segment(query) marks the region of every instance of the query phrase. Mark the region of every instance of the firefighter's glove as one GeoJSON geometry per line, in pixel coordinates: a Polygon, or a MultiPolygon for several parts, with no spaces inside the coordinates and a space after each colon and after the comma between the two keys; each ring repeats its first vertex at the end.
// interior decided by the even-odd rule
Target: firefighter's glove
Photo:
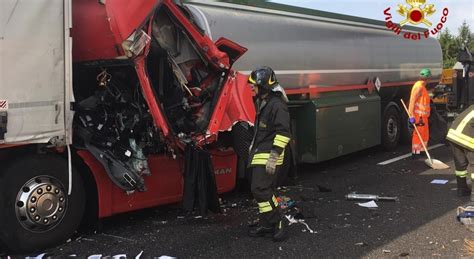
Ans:
{"type": "Polygon", "coordinates": [[[275,174],[277,161],[279,157],[279,154],[275,151],[272,150],[269,156],[269,158],[266,164],[265,170],[266,168],[266,173],[270,175],[274,175],[275,174]]]}

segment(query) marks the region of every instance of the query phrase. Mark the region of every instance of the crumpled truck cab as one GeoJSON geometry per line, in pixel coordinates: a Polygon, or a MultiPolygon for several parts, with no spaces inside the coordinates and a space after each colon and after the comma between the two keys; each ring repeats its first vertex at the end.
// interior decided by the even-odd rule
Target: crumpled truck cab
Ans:
{"type": "Polygon", "coordinates": [[[145,183],[146,176],[152,175],[147,157],[160,154],[177,157],[188,143],[216,150],[230,150],[231,141],[218,141],[218,135],[231,131],[233,126],[239,122],[252,123],[255,114],[250,90],[247,86],[246,77],[231,70],[232,63],[247,50],[232,41],[222,38],[213,43],[193,21],[186,8],[171,1],[144,0],[140,1],[112,0],[103,1],[85,0],[73,2],[73,44],[75,111],[75,144],[86,152],[80,152],[87,161],[91,155],[101,163],[114,183],[125,191],[144,191],[148,189],[145,183]]]}

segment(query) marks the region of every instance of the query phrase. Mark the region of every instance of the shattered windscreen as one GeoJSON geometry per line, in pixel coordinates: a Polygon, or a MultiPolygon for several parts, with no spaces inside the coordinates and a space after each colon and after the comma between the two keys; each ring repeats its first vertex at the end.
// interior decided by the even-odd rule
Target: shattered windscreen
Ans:
{"type": "Polygon", "coordinates": [[[154,20],[152,32],[152,42],[150,52],[147,59],[148,68],[148,72],[159,101],[163,104],[165,113],[175,134],[184,137],[201,133],[207,129],[212,111],[211,107],[214,100],[216,90],[219,86],[221,76],[214,71],[210,70],[207,63],[200,55],[183,29],[171,20],[165,9],[159,11],[154,20]]]}

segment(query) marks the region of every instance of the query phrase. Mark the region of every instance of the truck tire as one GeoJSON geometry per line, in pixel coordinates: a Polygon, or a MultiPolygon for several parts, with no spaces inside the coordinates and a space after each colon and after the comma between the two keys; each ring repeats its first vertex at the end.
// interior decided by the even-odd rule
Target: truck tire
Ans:
{"type": "Polygon", "coordinates": [[[73,187],[72,194],[68,197],[68,168],[66,160],[54,155],[31,155],[10,163],[0,176],[0,188],[2,192],[0,196],[0,233],[0,239],[10,252],[31,252],[57,245],[67,240],[79,226],[84,212],[85,200],[85,194],[82,179],[77,173],[73,173],[73,187]]]}
{"type": "Polygon", "coordinates": [[[400,138],[400,134],[402,130],[401,116],[399,112],[395,106],[390,106],[385,110],[383,118],[382,131],[382,143],[385,150],[391,150],[395,148],[398,144],[400,138]]]}

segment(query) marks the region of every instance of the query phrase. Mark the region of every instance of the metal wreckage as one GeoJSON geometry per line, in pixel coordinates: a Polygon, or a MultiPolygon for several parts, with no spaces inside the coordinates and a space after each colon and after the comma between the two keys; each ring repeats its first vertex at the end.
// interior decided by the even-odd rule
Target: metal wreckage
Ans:
{"type": "MultiPolygon", "coordinates": [[[[161,164],[149,164],[149,157],[157,155],[170,156],[178,161],[184,169],[184,207],[189,210],[199,203],[201,213],[206,213],[208,207],[214,211],[219,211],[217,190],[211,153],[227,150],[230,155],[232,143],[225,135],[237,123],[252,123],[254,113],[251,94],[247,86],[245,77],[231,70],[231,64],[247,50],[223,37],[214,43],[190,20],[185,7],[169,2],[143,1],[139,4],[129,4],[127,8],[137,8],[130,12],[119,5],[117,1],[105,6],[105,11],[115,19],[117,29],[109,25],[97,26],[105,20],[98,21],[90,12],[88,16],[82,12],[75,16],[74,22],[84,29],[78,30],[78,35],[73,34],[73,39],[77,39],[77,48],[73,48],[74,71],[75,117],[73,126],[76,132],[74,142],[82,158],[90,163],[100,163],[113,183],[129,194],[135,191],[147,192],[146,178],[162,168],[161,164]],[[98,36],[118,32],[122,35],[131,35],[120,40],[126,58],[119,58],[114,51],[118,43],[98,36]],[[90,161],[90,154],[96,159],[90,161]],[[143,8],[145,4],[153,8],[143,8]],[[102,31],[104,27],[111,31],[102,31]]],[[[77,3],[78,8],[90,8],[86,4],[77,3]]],[[[228,187],[233,188],[232,182],[228,187]]]]}
{"type": "Polygon", "coordinates": [[[138,1],[118,0],[78,0],[74,1],[38,1],[31,5],[8,3],[2,13],[13,18],[2,29],[6,34],[1,54],[13,64],[7,71],[8,78],[1,87],[2,103],[0,111],[0,158],[6,165],[0,173],[4,177],[0,184],[7,195],[0,196],[4,218],[0,224],[0,246],[15,251],[29,251],[55,245],[67,239],[78,227],[82,218],[102,218],[120,213],[184,200],[184,207],[189,210],[199,205],[199,213],[206,213],[207,209],[220,210],[217,194],[231,190],[235,187],[238,158],[232,144],[244,142],[234,136],[247,136],[255,114],[251,90],[247,84],[247,77],[232,70],[231,65],[247,50],[224,37],[213,42],[199,26],[195,24],[185,6],[170,0],[142,0],[138,1]],[[18,73],[30,68],[47,77],[26,77],[18,73]],[[21,42],[36,44],[35,48],[19,48],[21,42]],[[15,61],[23,64],[23,68],[14,68],[15,61]]]}

